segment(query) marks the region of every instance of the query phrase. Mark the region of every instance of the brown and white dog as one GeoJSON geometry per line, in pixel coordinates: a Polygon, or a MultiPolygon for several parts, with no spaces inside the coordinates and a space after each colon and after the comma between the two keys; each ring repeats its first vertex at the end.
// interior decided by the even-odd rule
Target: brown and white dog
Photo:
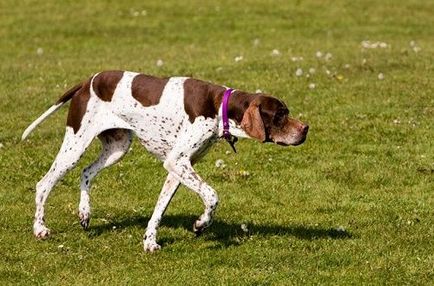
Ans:
{"type": "MultiPolygon", "coordinates": [[[[102,150],[98,159],[83,170],[81,178],[79,212],[80,223],[85,228],[89,227],[90,213],[90,203],[89,194],[91,180],[103,169],[117,162],[129,150],[133,132],[147,150],[163,161],[168,174],[152,216],[148,223],[143,242],[145,251],[154,251],[160,249],[156,239],[158,225],[171,199],[181,183],[199,195],[205,206],[204,213],[193,223],[193,231],[200,233],[211,224],[212,218],[218,203],[217,193],[195,172],[192,166],[218,138],[222,137],[222,97],[227,88],[191,78],[183,77],[160,78],[127,71],[104,71],[75,86],[68,91],[50,108],[29,126],[24,132],[22,137],[23,141],[34,128],[71,99],[64,141],[50,169],[36,186],[36,210],[33,227],[34,235],[38,238],[48,237],[49,229],[45,226],[44,213],[44,205],[51,190],[67,171],[73,168],[93,139],[98,136],[102,143],[102,150]]],[[[281,100],[260,93],[253,94],[235,90],[228,105],[230,133],[236,137],[253,138],[263,142],[272,142],[282,145],[297,145],[304,142],[308,131],[308,126],[299,121],[288,116],[289,110],[281,100]]]]}

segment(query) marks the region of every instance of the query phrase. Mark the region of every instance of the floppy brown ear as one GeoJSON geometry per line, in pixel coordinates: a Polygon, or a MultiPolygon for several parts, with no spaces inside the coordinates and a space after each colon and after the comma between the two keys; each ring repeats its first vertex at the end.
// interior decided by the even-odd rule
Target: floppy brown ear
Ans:
{"type": "Polygon", "coordinates": [[[252,103],[247,109],[244,113],[243,118],[241,122],[241,126],[248,135],[253,138],[257,139],[262,142],[264,142],[266,138],[264,124],[261,117],[258,104],[254,103],[252,103]]]}

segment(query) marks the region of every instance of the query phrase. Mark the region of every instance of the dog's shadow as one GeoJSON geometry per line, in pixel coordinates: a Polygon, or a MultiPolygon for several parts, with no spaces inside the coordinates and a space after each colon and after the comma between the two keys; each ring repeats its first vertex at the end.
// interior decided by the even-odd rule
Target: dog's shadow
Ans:
{"type": "MultiPolygon", "coordinates": [[[[203,235],[204,239],[209,240],[216,240],[226,247],[228,246],[239,245],[245,240],[252,236],[272,236],[276,235],[289,236],[293,236],[299,239],[307,240],[328,239],[350,239],[354,237],[350,232],[341,228],[325,228],[317,226],[291,225],[256,224],[250,223],[243,225],[244,224],[229,223],[216,219],[211,226],[207,229],[203,235]]],[[[95,237],[109,231],[124,229],[134,226],[142,226],[145,230],[149,218],[133,214],[135,215],[118,220],[114,220],[110,222],[89,227],[88,232],[89,237],[95,237]]],[[[191,231],[193,223],[197,217],[185,215],[167,215],[163,217],[161,226],[172,228],[183,228],[191,231]]],[[[158,242],[164,245],[171,244],[175,240],[168,238],[161,238],[158,242]]]]}

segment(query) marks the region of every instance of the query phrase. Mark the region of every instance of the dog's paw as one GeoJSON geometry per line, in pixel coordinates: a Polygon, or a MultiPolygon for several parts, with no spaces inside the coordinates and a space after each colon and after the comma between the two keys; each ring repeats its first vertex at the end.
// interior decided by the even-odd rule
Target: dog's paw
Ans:
{"type": "Polygon", "coordinates": [[[90,221],[90,215],[89,213],[79,212],[79,216],[80,224],[85,230],[88,229],[90,221]]]}
{"type": "Polygon", "coordinates": [[[155,252],[161,249],[161,246],[154,241],[149,241],[145,240],[144,243],[144,251],[147,252],[155,252]]]}
{"type": "Polygon", "coordinates": [[[196,220],[193,224],[193,232],[197,235],[195,236],[199,236],[203,233],[207,226],[202,222],[200,221],[202,220],[196,220]]]}
{"type": "Polygon", "coordinates": [[[50,230],[46,227],[43,225],[35,225],[34,228],[34,234],[37,239],[44,239],[48,238],[50,234],[50,230]]]}

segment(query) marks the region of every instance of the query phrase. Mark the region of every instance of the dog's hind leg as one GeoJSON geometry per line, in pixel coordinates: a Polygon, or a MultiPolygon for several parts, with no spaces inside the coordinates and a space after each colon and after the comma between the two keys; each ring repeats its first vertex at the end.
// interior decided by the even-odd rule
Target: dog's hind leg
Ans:
{"type": "Polygon", "coordinates": [[[120,160],[128,151],[132,141],[132,131],[125,129],[110,129],[101,133],[98,137],[102,144],[102,149],[98,159],[82,171],[80,187],[81,192],[80,192],[79,215],[80,223],[85,230],[89,226],[90,214],[90,199],[89,194],[91,181],[101,170],[114,164],[120,160]]]}
{"type": "Polygon", "coordinates": [[[38,238],[46,238],[49,234],[49,229],[45,226],[44,211],[44,206],[47,198],[50,192],[55,185],[68,171],[74,167],[96,134],[89,132],[85,133],[81,132],[75,134],[72,128],[68,126],[66,129],[64,140],[55,160],[50,169],[42,179],[36,184],[36,198],[35,196],[36,209],[33,227],[34,235],[38,238]]]}

